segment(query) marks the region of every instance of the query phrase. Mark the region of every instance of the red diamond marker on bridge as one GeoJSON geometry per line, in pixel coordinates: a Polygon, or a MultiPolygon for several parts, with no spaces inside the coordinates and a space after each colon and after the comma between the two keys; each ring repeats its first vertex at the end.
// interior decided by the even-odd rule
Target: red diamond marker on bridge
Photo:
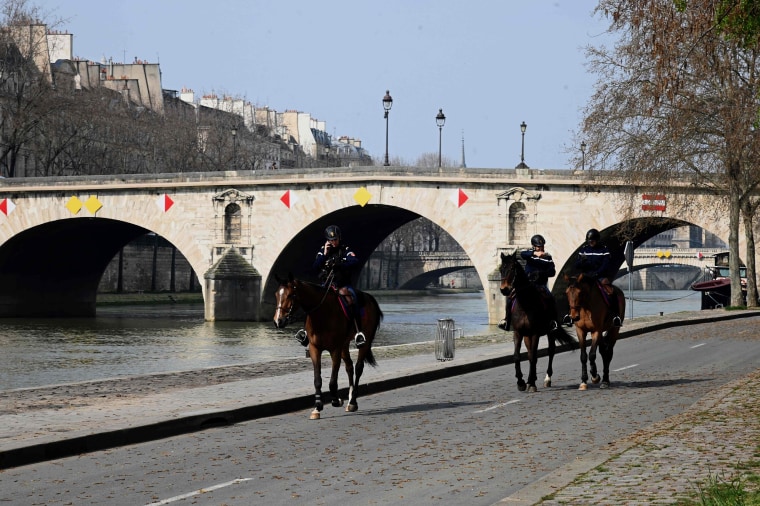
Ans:
{"type": "Polygon", "coordinates": [[[0,211],[4,213],[7,217],[10,213],[12,213],[16,206],[15,205],[11,200],[6,198],[1,201],[0,202],[0,211]]]}
{"type": "Polygon", "coordinates": [[[173,206],[174,202],[169,195],[163,193],[157,200],[157,204],[159,208],[164,212],[166,212],[173,206]]]}

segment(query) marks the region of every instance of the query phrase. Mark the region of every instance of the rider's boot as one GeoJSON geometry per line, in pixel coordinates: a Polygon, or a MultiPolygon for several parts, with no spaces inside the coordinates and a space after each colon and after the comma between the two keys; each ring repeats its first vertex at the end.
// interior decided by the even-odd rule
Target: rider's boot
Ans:
{"type": "Polygon", "coordinates": [[[354,339],[356,347],[359,348],[366,344],[366,337],[360,329],[360,318],[358,314],[354,314],[354,321],[356,328],[357,332],[355,335],[354,339]]]}
{"type": "Polygon", "coordinates": [[[358,309],[355,302],[351,306],[353,319],[355,324],[356,332],[354,339],[355,344],[358,349],[366,344],[366,337],[362,331],[360,326],[361,320],[358,309]]]}
{"type": "Polygon", "coordinates": [[[294,336],[299,342],[302,346],[306,347],[309,343],[308,338],[306,331],[302,327],[294,336]]]}
{"type": "Polygon", "coordinates": [[[619,315],[618,303],[615,301],[610,304],[610,309],[613,315],[612,322],[613,327],[622,327],[622,320],[619,315]]]}
{"type": "Polygon", "coordinates": [[[511,301],[510,297],[507,297],[506,307],[507,308],[504,319],[501,320],[497,325],[499,329],[506,331],[510,330],[511,322],[511,310],[510,312],[511,301]]]}

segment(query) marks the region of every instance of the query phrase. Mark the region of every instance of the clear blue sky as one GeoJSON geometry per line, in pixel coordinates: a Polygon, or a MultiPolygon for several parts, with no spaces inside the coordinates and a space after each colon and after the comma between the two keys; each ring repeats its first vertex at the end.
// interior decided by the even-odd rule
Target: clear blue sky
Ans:
{"type": "Polygon", "coordinates": [[[164,89],[192,88],[197,96],[212,92],[244,98],[256,105],[307,112],[326,123],[328,134],[359,138],[371,155],[382,162],[385,150],[385,123],[381,99],[388,88],[394,100],[389,120],[389,155],[411,163],[422,153],[438,153],[438,129],[434,119],[440,107],[447,118],[443,131],[443,155],[459,163],[464,134],[467,167],[512,168],[520,162],[521,141],[520,122],[526,121],[525,162],[532,168],[567,168],[573,133],[579,127],[582,108],[591,94],[595,77],[586,73],[584,46],[601,42],[606,22],[591,15],[596,0],[463,0],[306,1],[220,0],[203,2],[192,0],[131,0],[120,2],[100,0],[29,0],[46,14],[46,21],[61,20],[57,28],[74,34],[74,56],[99,61],[103,57],[129,62],[138,59],[160,63],[164,89]]]}

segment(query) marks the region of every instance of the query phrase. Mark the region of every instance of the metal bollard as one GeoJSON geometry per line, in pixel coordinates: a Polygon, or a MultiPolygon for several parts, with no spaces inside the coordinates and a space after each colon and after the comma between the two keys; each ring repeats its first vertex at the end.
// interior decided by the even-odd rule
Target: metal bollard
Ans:
{"type": "Polygon", "coordinates": [[[440,361],[452,360],[454,358],[455,350],[455,336],[458,330],[460,333],[462,329],[455,329],[455,324],[453,319],[439,319],[437,328],[435,344],[435,351],[436,359],[440,361]]]}

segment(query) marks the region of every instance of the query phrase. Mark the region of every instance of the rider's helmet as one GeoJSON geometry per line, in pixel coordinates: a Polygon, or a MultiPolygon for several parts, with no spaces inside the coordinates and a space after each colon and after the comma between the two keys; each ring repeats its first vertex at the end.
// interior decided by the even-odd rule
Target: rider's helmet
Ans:
{"type": "Polygon", "coordinates": [[[339,227],[334,225],[329,225],[325,230],[324,235],[327,240],[341,240],[341,231],[339,227]]]}
{"type": "Polygon", "coordinates": [[[531,239],[531,245],[534,246],[538,246],[542,247],[544,246],[546,242],[543,236],[541,235],[534,235],[531,239]]]}
{"type": "Polygon", "coordinates": [[[587,241],[591,240],[598,241],[600,240],[600,232],[596,229],[591,228],[586,234],[586,239],[587,241]]]}

